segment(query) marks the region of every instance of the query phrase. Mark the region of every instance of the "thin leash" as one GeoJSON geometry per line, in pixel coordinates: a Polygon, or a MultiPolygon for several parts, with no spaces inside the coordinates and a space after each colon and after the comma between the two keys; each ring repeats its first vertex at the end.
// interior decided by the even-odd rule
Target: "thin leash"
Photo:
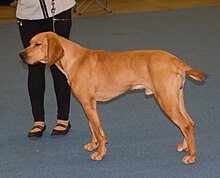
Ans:
{"type": "Polygon", "coordinates": [[[56,12],[55,4],[55,0],[52,0],[51,3],[52,7],[51,11],[52,17],[52,22],[53,32],[55,32],[55,20],[56,22],[55,15],[55,10],[56,12]]]}
{"type": "Polygon", "coordinates": [[[56,9],[55,6],[55,0],[52,0],[51,3],[52,7],[51,10],[52,18],[52,22],[53,32],[56,32],[56,26],[55,28],[56,21],[65,21],[70,19],[59,19],[55,18],[56,9]]]}

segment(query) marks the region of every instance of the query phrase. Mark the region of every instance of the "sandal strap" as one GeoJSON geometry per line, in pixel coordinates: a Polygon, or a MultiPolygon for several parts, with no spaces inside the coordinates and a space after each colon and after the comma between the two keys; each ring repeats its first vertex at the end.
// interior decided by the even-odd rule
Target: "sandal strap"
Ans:
{"type": "Polygon", "coordinates": [[[63,124],[59,123],[57,123],[55,127],[59,126],[65,128],[66,130],[69,126],[69,122],[67,126],[63,124]]]}
{"type": "Polygon", "coordinates": [[[32,130],[36,128],[40,129],[42,132],[45,128],[45,126],[43,127],[39,125],[35,125],[31,130],[32,130]]]}

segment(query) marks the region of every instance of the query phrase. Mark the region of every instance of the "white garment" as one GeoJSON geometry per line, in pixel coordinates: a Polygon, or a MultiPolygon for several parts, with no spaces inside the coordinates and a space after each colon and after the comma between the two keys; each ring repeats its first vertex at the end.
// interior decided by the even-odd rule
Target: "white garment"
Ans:
{"type": "MultiPolygon", "coordinates": [[[[16,12],[16,17],[20,19],[27,20],[37,20],[52,17],[51,8],[52,10],[52,0],[18,0],[18,2],[16,12]]],[[[58,14],[73,7],[76,3],[75,0],[55,0],[55,13],[54,15],[58,14]]]]}

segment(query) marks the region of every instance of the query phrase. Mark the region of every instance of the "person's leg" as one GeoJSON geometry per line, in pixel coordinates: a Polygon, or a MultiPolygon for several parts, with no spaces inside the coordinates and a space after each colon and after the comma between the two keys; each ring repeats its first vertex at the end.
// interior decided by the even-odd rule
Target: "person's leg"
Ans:
{"type": "MultiPolygon", "coordinates": [[[[69,117],[70,99],[71,93],[70,88],[67,82],[66,76],[58,69],[56,65],[52,65],[50,68],[52,73],[54,84],[55,94],[56,92],[57,104],[58,109],[57,112],[57,123],[58,125],[54,127],[54,132],[53,130],[52,135],[56,134],[59,135],[59,131],[65,131],[67,128],[66,127],[68,127],[68,129],[71,127],[69,121],[69,117]],[[63,127],[62,125],[67,126],[65,127],[63,127]]],[[[56,19],[64,19],[62,20],[57,20],[55,24],[55,29],[57,34],[66,38],[69,39],[70,31],[72,22],[71,15],[71,10],[69,10],[55,16],[56,19]]]]}
{"type": "MultiPolygon", "coordinates": [[[[45,75],[44,77],[45,69],[45,64],[41,64],[34,66],[28,65],[28,90],[32,109],[32,113],[34,118],[34,126],[38,125],[42,127],[46,126],[45,125],[44,114],[44,101],[45,81],[45,75]]],[[[19,29],[20,34],[21,38],[24,48],[28,47],[29,46],[29,42],[32,37],[38,33],[42,31],[41,28],[41,21],[36,21],[22,20],[18,19],[19,29]]],[[[37,132],[42,130],[39,128],[35,128],[30,130],[32,131],[30,132],[37,132]]]]}
{"type": "Polygon", "coordinates": [[[49,68],[51,69],[54,82],[54,86],[57,102],[57,109],[58,107],[57,114],[57,124],[54,128],[52,135],[65,135],[61,133],[58,131],[65,131],[69,126],[68,130],[71,126],[69,121],[69,117],[70,99],[70,88],[67,82],[67,80],[64,74],[54,65],[49,68]]]}
{"type": "Polygon", "coordinates": [[[33,66],[29,65],[28,68],[28,90],[30,98],[34,120],[35,122],[39,122],[39,121],[43,122],[45,121],[44,114],[44,100],[45,82],[45,64],[40,63],[39,65],[33,66]]]}

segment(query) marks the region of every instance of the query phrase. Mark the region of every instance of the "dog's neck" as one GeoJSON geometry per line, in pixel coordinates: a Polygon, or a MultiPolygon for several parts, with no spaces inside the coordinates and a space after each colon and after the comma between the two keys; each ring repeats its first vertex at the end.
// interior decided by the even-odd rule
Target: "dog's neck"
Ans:
{"type": "Polygon", "coordinates": [[[63,57],[54,64],[59,68],[59,69],[66,77],[69,81],[69,76],[66,74],[71,73],[70,71],[72,70],[73,73],[74,69],[74,64],[78,61],[83,59],[82,57],[84,52],[88,50],[89,49],[84,48],[81,46],[71,41],[66,39],[62,39],[62,46],[64,49],[65,53],[63,57]],[[79,51],[83,51],[80,53],[79,55],[79,51]]]}

